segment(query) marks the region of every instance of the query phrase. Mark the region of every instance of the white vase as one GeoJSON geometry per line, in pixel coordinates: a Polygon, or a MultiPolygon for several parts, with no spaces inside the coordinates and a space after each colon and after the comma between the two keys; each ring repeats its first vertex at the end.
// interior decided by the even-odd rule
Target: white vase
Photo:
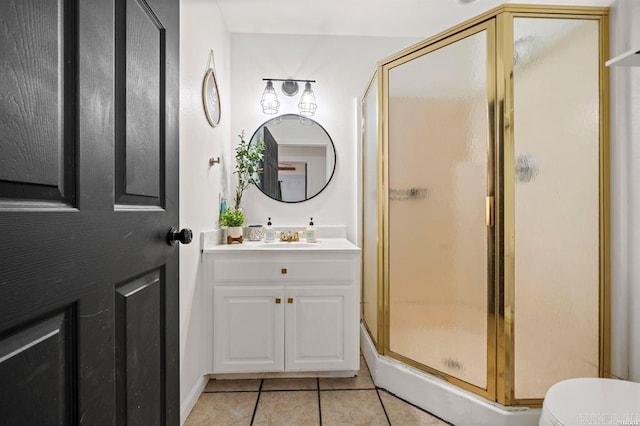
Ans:
{"type": "Polygon", "coordinates": [[[227,235],[232,238],[238,238],[243,236],[243,229],[245,229],[241,226],[236,226],[238,227],[228,227],[227,230],[227,235]]]}

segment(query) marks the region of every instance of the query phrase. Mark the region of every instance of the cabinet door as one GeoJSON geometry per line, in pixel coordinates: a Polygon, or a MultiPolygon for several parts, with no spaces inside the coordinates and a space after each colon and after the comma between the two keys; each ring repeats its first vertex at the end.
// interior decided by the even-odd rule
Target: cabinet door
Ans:
{"type": "Polygon", "coordinates": [[[215,287],[214,292],[214,373],[284,371],[284,303],[282,287],[215,287]]]}
{"type": "Polygon", "coordinates": [[[332,286],[330,287],[315,287],[287,288],[286,293],[285,327],[286,343],[286,362],[285,366],[287,371],[318,370],[357,370],[358,352],[358,311],[353,286],[332,286]]]}

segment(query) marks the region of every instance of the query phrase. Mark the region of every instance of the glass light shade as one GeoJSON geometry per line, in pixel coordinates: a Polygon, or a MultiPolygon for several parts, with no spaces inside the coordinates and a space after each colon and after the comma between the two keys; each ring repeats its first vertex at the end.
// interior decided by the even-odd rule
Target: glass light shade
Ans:
{"type": "Polygon", "coordinates": [[[317,107],[315,96],[311,88],[311,83],[307,82],[305,85],[305,89],[303,93],[300,101],[298,105],[300,115],[312,116],[315,114],[317,107]]]}
{"type": "Polygon", "coordinates": [[[260,103],[265,114],[277,114],[280,103],[277,98],[273,85],[272,81],[268,81],[262,96],[260,103]]]}

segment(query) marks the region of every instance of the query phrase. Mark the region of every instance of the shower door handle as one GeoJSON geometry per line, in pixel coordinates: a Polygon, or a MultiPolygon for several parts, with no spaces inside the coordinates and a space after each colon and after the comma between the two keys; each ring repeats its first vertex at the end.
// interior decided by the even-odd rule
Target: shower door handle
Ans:
{"type": "Polygon", "coordinates": [[[486,226],[490,227],[494,226],[495,220],[495,215],[494,196],[486,196],[486,200],[485,217],[486,226]]]}

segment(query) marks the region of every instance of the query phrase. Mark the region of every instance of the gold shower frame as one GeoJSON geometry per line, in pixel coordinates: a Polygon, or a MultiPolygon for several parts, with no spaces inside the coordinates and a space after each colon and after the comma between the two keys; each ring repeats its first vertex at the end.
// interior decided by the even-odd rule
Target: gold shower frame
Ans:
{"type": "Polygon", "coordinates": [[[515,399],[514,376],[515,346],[514,342],[515,306],[515,173],[513,161],[502,161],[514,156],[513,123],[513,21],[516,17],[585,19],[599,21],[599,85],[600,93],[599,126],[599,377],[610,377],[610,216],[609,113],[609,77],[605,62],[608,57],[609,33],[608,22],[609,8],[586,7],[521,5],[512,4],[498,7],[407,48],[379,62],[363,95],[363,104],[369,92],[372,82],[377,75],[378,101],[378,167],[377,304],[377,339],[371,337],[380,353],[437,376],[455,385],[503,405],[538,407],[542,406],[542,399],[515,399]],[[388,75],[391,68],[458,41],[468,36],[485,30],[487,34],[488,118],[488,196],[494,196],[496,205],[494,226],[488,228],[488,244],[487,273],[488,279],[487,348],[487,389],[481,388],[391,351],[389,346],[389,220],[388,156],[389,152],[388,115],[388,75]]]}

